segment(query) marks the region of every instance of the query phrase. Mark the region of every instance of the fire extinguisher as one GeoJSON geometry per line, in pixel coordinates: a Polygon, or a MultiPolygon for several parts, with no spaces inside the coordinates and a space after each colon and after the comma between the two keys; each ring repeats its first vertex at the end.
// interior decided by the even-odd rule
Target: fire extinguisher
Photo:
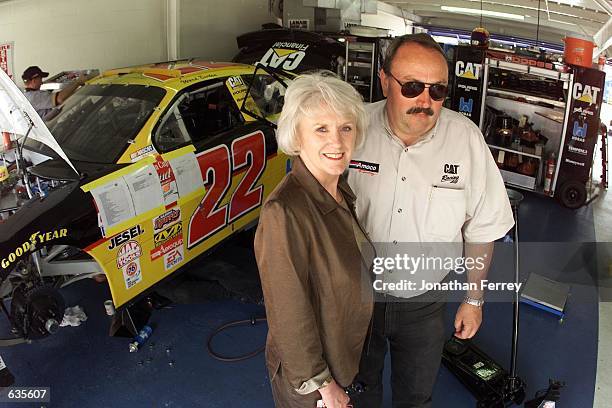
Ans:
{"type": "Polygon", "coordinates": [[[556,161],[554,151],[550,156],[548,160],[546,161],[544,185],[544,194],[551,195],[552,191],[552,184],[556,165],[556,161]]]}
{"type": "Polygon", "coordinates": [[[3,140],[3,145],[4,151],[7,151],[12,149],[12,143],[10,135],[10,133],[6,132],[2,132],[3,140]]]}

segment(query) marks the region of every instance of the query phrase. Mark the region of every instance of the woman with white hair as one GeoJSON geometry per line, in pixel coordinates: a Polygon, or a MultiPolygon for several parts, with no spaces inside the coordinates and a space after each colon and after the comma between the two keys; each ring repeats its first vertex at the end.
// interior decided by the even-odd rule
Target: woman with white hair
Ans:
{"type": "Polygon", "coordinates": [[[327,72],[318,72],[299,76],[291,83],[285,94],[285,103],[279,119],[277,137],[280,150],[295,157],[292,169],[270,195],[262,209],[255,239],[255,251],[263,289],[269,329],[266,347],[266,361],[276,407],[315,407],[319,399],[329,408],[348,408],[349,398],[342,388],[351,385],[358,370],[360,357],[372,314],[372,299],[370,281],[367,275],[369,264],[365,253],[373,251],[356,219],[354,208],[355,197],[342,175],[349,165],[352,152],[362,141],[366,127],[366,117],[361,96],[352,86],[327,72]]]}

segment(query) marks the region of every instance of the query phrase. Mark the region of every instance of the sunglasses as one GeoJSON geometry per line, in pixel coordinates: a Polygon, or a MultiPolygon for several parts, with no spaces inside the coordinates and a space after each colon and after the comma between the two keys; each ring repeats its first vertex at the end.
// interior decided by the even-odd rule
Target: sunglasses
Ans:
{"type": "Polygon", "coordinates": [[[417,81],[408,81],[402,84],[393,74],[389,74],[400,86],[402,95],[407,98],[413,98],[418,96],[424,92],[425,88],[429,88],[429,94],[432,100],[437,101],[445,99],[448,93],[448,86],[443,84],[433,83],[425,83],[417,81]]]}

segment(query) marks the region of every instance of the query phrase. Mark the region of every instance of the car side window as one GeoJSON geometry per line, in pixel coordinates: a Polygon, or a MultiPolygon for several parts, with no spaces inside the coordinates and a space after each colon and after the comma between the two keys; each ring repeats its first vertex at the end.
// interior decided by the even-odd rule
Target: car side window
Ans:
{"type": "Polygon", "coordinates": [[[258,74],[256,75],[242,75],[245,82],[250,85],[250,95],[254,101],[264,117],[272,116],[281,112],[284,102],[285,87],[269,75],[263,74],[258,74]]]}
{"type": "Polygon", "coordinates": [[[180,111],[180,105],[184,102],[186,95],[185,95],[176,102],[166,115],[155,137],[155,144],[158,150],[162,152],[166,152],[172,150],[189,143],[190,139],[189,134],[187,130],[180,111]]]}
{"type": "Polygon", "coordinates": [[[230,130],[242,124],[244,120],[229,91],[225,85],[224,81],[216,81],[212,83],[208,82],[207,86],[189,90],[179,98],[165,116],[155,138],[156,146],[161,152],[172,150],[189,143],[200,143],[213,140],[215,136],[230,130]]]}
{"type": "Polygon", "coordinates": [[[215,136],[242,124],[244,120],[235,103],[224,82],[218,82],[203,89],[197,90],[189,93],[187,97],[178,107],[180,113],[191,139],[195,143],[207,140],[215,136]]]}

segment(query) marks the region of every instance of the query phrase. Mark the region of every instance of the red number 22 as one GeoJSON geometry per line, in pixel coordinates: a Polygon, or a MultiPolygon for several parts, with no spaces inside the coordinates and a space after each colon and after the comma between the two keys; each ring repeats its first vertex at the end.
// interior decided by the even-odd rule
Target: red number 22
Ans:
{"type": "Polygon", "coordinates": [[[261,130],[257,132],[241,137],[233,141],[231,147],[231,159],[229,149],[224,145],[220,145],[203,152],[197,157],[204,183],[207,188],[206,194],[191,217],[189,224],[188,241],[188,248],[191,248],[200,242],[260,205],[263,197],[263,186],[254,187],[264,170],[266,162],[265,149],[265,138],[261,130]],[[235,190],[228,204],[218,206],[230,187],[232,176],[232,167],[234,172],[239,172],[246,168],[246,173],[235,190]],[[233,165],[229,164],[232,158],[233,165]]]}

